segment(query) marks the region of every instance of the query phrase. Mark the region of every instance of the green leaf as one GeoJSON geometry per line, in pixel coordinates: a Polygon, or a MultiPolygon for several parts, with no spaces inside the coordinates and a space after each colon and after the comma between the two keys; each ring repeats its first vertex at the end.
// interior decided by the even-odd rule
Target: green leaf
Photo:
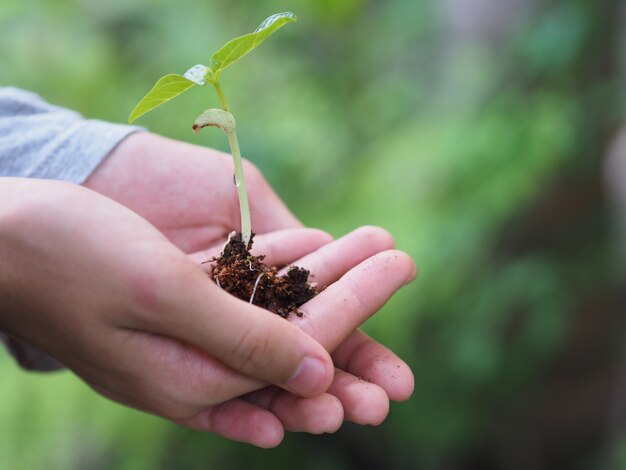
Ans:
{"type": "Polygon", "coordinates": [[[220,72],[244,56],[256,47],[272,34],[284,25],[297,20],[295,14],[288,12],[284,12],[275,14],[264,20],[254,32],[234,39],[225,44],[220,50],[213,54],[210,60],[210,65],[216,81],[219,77],[220,72]]]}
{"type": "Polygon", "coordinates": [[[146,113],[163,104],[182,93],[196,84],[195,82],[188,79],[181,75],[175,74],[170,74],[160,78],[150,92],[138,103],[129,116],[129,123],[131,123],[136,119],[146,113]]]}
{"type": "Polygon", "coordinates": [[[235,130],[235,120],[233,114],[221,109],[208,109],[203,112],[194,122],[192,127],[193,131],[197,133],[203,128],[208,126],[217,127],[222,129],[229,134],[235,130]]]}

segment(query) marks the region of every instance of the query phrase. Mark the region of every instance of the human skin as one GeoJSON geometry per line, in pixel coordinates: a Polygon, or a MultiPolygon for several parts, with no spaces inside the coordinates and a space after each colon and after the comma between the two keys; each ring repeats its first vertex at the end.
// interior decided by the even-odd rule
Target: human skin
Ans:
{"type": "MultiPolygon", "coordinates": [[[[393,242],[387,233],[377,228],[362,228],[333,243],[323,231],[279,226],[299,225],[261,178],[250,193],[283,211],[282,221],[271,224],[257,240],[258,249],[268,254],[270,264],[287,265],[294,261],[311,269],[320,285],[330,286],[302,308],[305,316],[290,323],[228,295],[207,280],[195,259],[208,256],[208,251],[189,256],[143,218],[122,205],[85,188],[58,182],[0,177],[0,260],[0,330],[33,344],[60,360],[103,395],[190,427],[265,447],[279,444],[285,429],[318,433],[337,430],[344,418],[367,425],[382,422],[388,409],[388,399],[406,399],[411,393],[413,381],[409,368],[392,353],[355,329],[416,273],[412,261],[403,253],[387,250],[393,242]],[[322,369],[305,379],[290,380],[305,356],[318,358],[322,369]],[[325,348],[334,352],[335,373],[325,348]]],[[[220,236],[197,243],[206,228],[193,222],[193,205],[182,199],[176,218],[187,212],[189,220],[163,219],[162,231],[187,251],[210,245],[220,236]]],[[[86,184],[105,193],[107,177],[119,184],[115,166],[122,164],[122,176],[132,170],[132,139],[118,148],[86,184]]],[[[150,171],[168,173],[168,166],[154,149],[152,170],[144,171],[141,182],[126,181],[132,194],[141,195],[141,183],[152,189],[157,182],[150,171]]],[[[165,151],[179,149],[181,144],[138,133],[165,151]]],[[[135,210],[140,211],[142,202],[154,198],[145,208],[158,203],[160,191],[144,191],[135,210]]],[[[221,164],[224,155],[197,149],[198,155],[221,164]]],[[[144,140],[141,149],[151,148],[144,140]]],[[[209,228],[216,223],[206,219],[209,228]]]]}
{"type": "MultiPolygon", "coordinates": [[[[131,136],[121,143],[84,185],[117,201],[144,217],[162,232],[172,242],[198,263],[217,253],[225,240],[223,235],[239,225],[238,202],[232,184],[232,161],[229,155],[142,132],[131,136]]],[[[303,398],[276,387],[269,387],[245,396],[240,399],[211,408],[181,423],[198,429],[212,431],[230,438],[266,447],[276,445],[282,438],[283,428],[291,431],[332,432],[340,426],[344,418],[362,424],[378,424],[384,420],[389,407],[389,399],[399,401],[408,399],[413,389],[413,376],[408,366],[391,351],[355,328],[375,311],[370,308],[367,314],[360,313],[349,321],[355,327],[342,343],[319,341],[333,351],[332,357],[337,370],[328,392],[316,398],[303,398]]],[[[311,270],[320,287],[331,284],[351,269],[364,263],[378,263],[390,256],[394,257],[393,268],[399,276],[409,271],[414,275],[415,266],[404,254],[392,251],[393,239],[386,231],[373,227],[364,227],[335,242],[324,232],[307,229],[290,213],[255,167],[245,161],[246,178],[250,194],[252,225],[258,235],[252,252],[267,254],[269,264],[286,265],[294,262],[311,270]]],[[[317,339],[338,318],[345,318],[341,311],[311,314],[305,304],[303,319],[291,320],[317,339]],[[322,318],[331,323],[321,326],[322,318]]],[[[378,278],[370,275],[360,281],[359,292],[377,291],[378,278]]],[[[382,288],[381,298],[385,299],[391,294],[382,288]]],[[[196,357],[200,367],[204,357],[196,357]]]]}

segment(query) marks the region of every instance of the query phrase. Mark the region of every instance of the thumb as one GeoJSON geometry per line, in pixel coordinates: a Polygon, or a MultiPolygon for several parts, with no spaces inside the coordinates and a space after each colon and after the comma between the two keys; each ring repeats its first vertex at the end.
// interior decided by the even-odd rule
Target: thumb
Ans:
{"type": "Polygon", "coordinates": [[[240,300],[222,290],[209,280],[206,275],[185,258],[181,263],[181,269],[156,274],[142,273],[139,282],[134,282],[135,298],[140,306],[139,329],[175,338],[193,345],[221,361],[233,369],[247,376],[276,385],[304,397],[313,397],[324,393],[332,383],[334,368],[330,355],[320,344],[299,328],[275,314],[240,300]]]}

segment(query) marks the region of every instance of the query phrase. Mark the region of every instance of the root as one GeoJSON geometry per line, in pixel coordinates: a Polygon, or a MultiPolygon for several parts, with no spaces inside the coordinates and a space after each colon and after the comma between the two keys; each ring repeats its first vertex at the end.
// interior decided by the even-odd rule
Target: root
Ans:
{"type": "Polygon", "coordinates": [[[249,303],[252,304],[255,296],[258,285],[260,281],[260,280],[264,274],[266,273],[262,272],[257,276],[257,278],[254,285],[252,294],[250,298],[249,303]]]}

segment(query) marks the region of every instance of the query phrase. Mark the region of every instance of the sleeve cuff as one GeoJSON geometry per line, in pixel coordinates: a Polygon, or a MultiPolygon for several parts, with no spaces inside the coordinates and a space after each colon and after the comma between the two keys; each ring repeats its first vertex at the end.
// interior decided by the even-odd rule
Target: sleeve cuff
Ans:
{"type": "Polygon", "coordinates": [[[65,366],[55,359],[30,345],[0,332],[0,343],[4,344],[8,350],[15,358],[18,363],[22,368],[35,371],[52,371],[61,369],[65,366]]]}
{"type": "Polygon", "coordinates": [[[56,142],[56,148],[50,149],[47,157],[40,167],[34,168],[31,178],[59,179],[81,185],[119,143],[131,134],[146,130],[140,127],[117,124],[113,124],[98,120],[85,120],[74,123],[68,130],[68,134],[63,140],[56,142]]]}

